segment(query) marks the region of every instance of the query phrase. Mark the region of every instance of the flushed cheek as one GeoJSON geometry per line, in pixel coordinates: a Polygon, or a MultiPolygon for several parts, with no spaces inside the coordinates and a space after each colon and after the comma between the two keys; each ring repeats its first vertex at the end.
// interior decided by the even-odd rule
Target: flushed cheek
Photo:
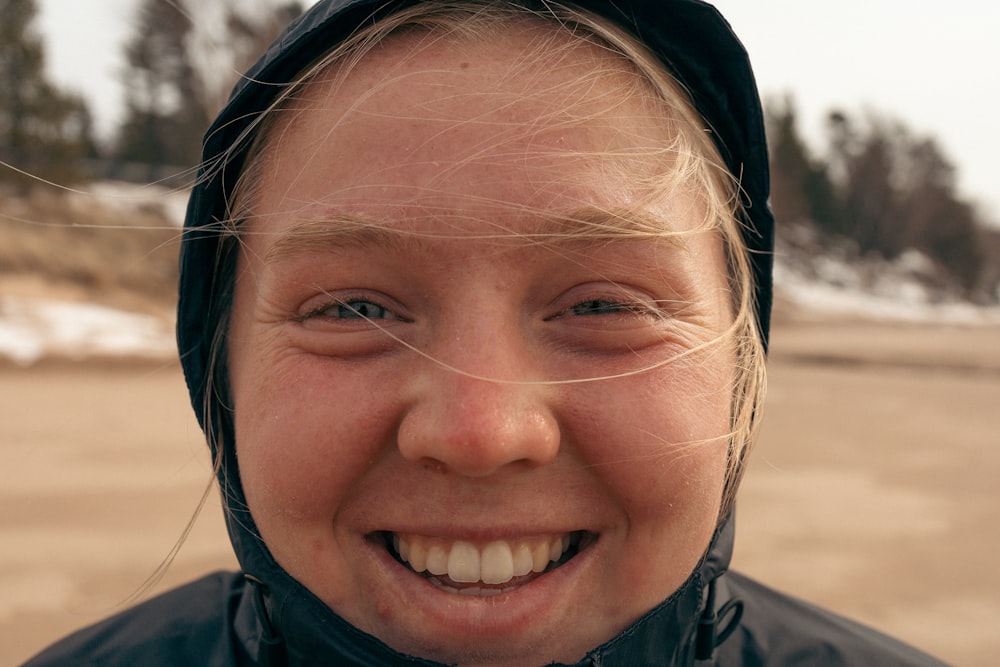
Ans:
{"type": "Polygon", "coordinates": [[[652,506],[662,506],[654,500],[666,496],[694,496],[715,491],[710,487],[724,468],[730,417],[730,398],[725,374],[716,374],[709,368],[698,368],[699,360],[692,360],[689,369],[670,367],[621,379],[584,384],[571,404],[573,413],[563,424],[580,447],[582,457],[630,500],[630,506],[643,505],[642,499],[649,499],[652,506]]]}
{"type": "Polygon", "coordinates": [[[335,608],[355,606],[366,594],[358,588],[357,570],[363,549],[362,538],[347,531],[338,519],[343,507],[351,503],[352,489],[378,459],[387,419],[371,401],[366,411],[344,409],[360,405],[358,392],[339,391],[314,370],[294,368],[272,369],[262,372],[253,392],[244,392],[236,400],[236,433],[240,471],[250,512],[262,537],[278,564],[335,608]]]}
{"type": "Polygon", "coordinates": [[[323,363],[292,363],[295,359],[287,359],[284,367],[273,367],[258,375],[259,382],[247,382],[252,391],[237,393],[236,428],[240,469],[248,501],[262,531],[331,530],[336,513],[353,485],[379,457],[391,419],[374,396],[362,397],[350,381],[350,373],[323,372],[323,363]]]}
{"type": "Polygon", "coordinates": [[[694,570],[708,546],[717,521],[723,485],[724,455],[722,448],[710,447],[696,453],[665,453],[655,462],[636,463],[644,468],[641,475],[634,470],[622,472],[613,481],[629,520],[619,538],[617,556],[609,576],[618,592],[629,591],[623,602],[641,611],[654,607],[678,589],[694,570]]]}
{"type": "Polygon", "coordinates": [[[641,382],[637,376],[629,379],[629,391],[612,391],[596,382],[576,400],[576,431],[569,436],[580,443],[581,456],[624,511],[627,520],[612,536],[620,560],[611,576],[622,590],[631,590],[651,606],[669,595],[686,579],[705,551],[717,521],[725,475],[729,406],[728,394],[703,378],[667,373],[657,379],[652,373],[641,382]]]}
{"type": "Polygon", "coordinates": [[[699,557],[717,521],[724,482],[727,444],[717,431],[715,437],[707,441],[674,445],[637,434],[630,455],[626,454],[616,461],[611,459],[601,466],[603,480],[624,509],[628,519],[626,541],[654,549],[656,553],[699,557]]]}

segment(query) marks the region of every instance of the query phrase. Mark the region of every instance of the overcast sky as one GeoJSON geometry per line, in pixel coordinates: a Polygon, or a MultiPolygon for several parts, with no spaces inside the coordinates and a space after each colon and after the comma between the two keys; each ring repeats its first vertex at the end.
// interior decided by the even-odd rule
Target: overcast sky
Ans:
{"type": "MultiPolygon", "coordinates": [[[[995,122],[1000,96],[1000,2],[981,0],[951,0],[945,3],[920,3],[913,0],[840,0],[834,3],[805,0],[717,0],[716,5],[729,20],[749,51],[764,98],[790,92],[796,100],[809,141],[820,146],[824,113],[835,106],[854,113],[869,108],[904,121],[914,132],[933,136],[958,168],[962,192],[980,203],[987,218],[1000,223],[1000,169],[997,165],[1000,135],[995,122]]],[[[85,94],[105,134],[115,125],[121,114],[121,47],[128,35],[136,0],[38,0],[41,8],[40,27],[47,40],[49,68],[54,79],[85,94]]]]}

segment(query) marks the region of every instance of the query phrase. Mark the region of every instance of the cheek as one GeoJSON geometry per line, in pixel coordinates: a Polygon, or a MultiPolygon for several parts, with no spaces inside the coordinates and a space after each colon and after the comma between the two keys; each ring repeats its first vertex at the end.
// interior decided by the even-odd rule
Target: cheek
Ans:
{"type": "Polygon", "coordinates": [[[283,532],[310,525],[327,528],[352,487],[377,460],[390,420],[377,394],[352,381],[350,373],[325,373],[323,363],[313,359],[297,359],[294,355],[270,364],[265,357],[257,359],[251,374],[244,376],[242,386],[234,388],[237,453],[244,489],[251,510],[267,540],[268,527],[272,525],[283,532]]]}
{"type": "Polygon", "coordinates": [[[622,385],[621,391],[593,382],[578,402],[578,434],[573,438],[581,443],[581,455],[608,487],[615,491],[634,526],[664,526],[677,522],[714,525],[723,487],[729,438],[731,399],[727,371],[721,367],[691,359],[645,374],[613,381],[622,385]]]}
{"type": "Polygon", "coordinates": [[[630,391],[602,391],[594,386],[590,401],[581,401],[581,409],[592,415],[579,423],[589,434],[580,449],[588,464],[625,514],[625,521],[611,541],[617,548],[605,577],[609,599],[619,600],[627,618],[654,606],[674,592],[688,578],[705,552],[718,520],[724,484],[728,443],[730,398],[727,383],[709,370],[695,368],[689,372],[663,371],[649,374],[640,382],[632,377],[630,391]],[[604,421],[594,416],[599,414],[609,415],[604,421]]]}

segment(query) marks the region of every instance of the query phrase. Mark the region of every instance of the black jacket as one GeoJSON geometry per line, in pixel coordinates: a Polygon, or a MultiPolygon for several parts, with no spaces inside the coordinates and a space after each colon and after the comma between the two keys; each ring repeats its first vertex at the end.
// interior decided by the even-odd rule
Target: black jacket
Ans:
{"type": "MultiPolygon", "coordinates": [[[[401,655],[341,620],[305,591],[293,590],[279,596],[240,574],[219,572],[167,593],[65,639],[28,663],[29,667],[191,665],[221,667],[383,666],[413,667],[437,664],[401,655]]],[[[724,665],[732,667],[779,666],[927,666],[944,664],[920,652],[861,625],[775,591],[736,573],[722,573],[716,577],[711,596],[704,582],[725,569],[732,546],[732,524],[728,521],[716,537],[712,552],[692,578],[677,593],[605,645],[594,650],[578,665],[613,667],[724,665]],[[709,614],[703,613],[709,597],[715,597],[709,614]]]]}
{"type": "MultiPolygon", "coordinates": [[[[217,573],[154,599],[66,639],[31,661],[29,665],[263,665],[272,667],[310,665],[428,665],[432,663],[402,655],[346,623],[275,563],[248,515],[236,464],[219,466],[230,536],[243,573],[217,573]]],[[[706,557],[677,592],[605,645],[596,648],[580,663],[597,667],[656,665],[940,665],[917,651],[849,621],[777,593],[736,574],[728,573],[734,528],[732,517],[720,524],[706,557]]],[[[226,410],[205,399],[207,392],[225,392],[225,384],[208,387],[214,318],[228,286],[212,281],[220,254],[219,233],[227,216],[226,206],[250,139],[245,132],[252,120],[272,102],[284,83],[375,13],[384,12],[416,0],[324,0],[289,28],[246,75],[206,136],[200,178],[191,195],[182,248],[178,336],[181,358],[196,414],[216,443],[212,456],[234,462],[235,448],[226,410]]],[[[573,0],[632,31],[652,49],[689,90],[731,172],[741,176],[743,232],[754,266],[758,318],[766,344],[771,297],[771,250],[773,246],[773,219],[767,204],[769,185],[767,153],[760,102],[746,52],[717,11],[697,0],[573,0]]]]}

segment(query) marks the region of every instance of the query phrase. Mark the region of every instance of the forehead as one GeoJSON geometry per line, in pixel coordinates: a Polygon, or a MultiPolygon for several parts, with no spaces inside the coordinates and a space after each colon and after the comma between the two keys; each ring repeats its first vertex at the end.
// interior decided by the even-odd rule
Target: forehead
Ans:
{"type": "Polygon", "coordinates": [[[333,64],[288,102],[265,142],[262,181],[256,195],[256,217],[310,219],[345,213],[385,221],[490,220],[504,228],[534,211],[566,218],[565,212],[586,209],[624,210],[646,208],[647,184],[669,170],[673,124],[645,81],[624,58],[542,22],[525,20],[476,37],[422,30],[394,35],[354,62],[333,64]]]}
{"type": "Polygon", "coordinates": [[[510,127],[528,121],[537,129],[576,126],[585,121],[598,124],[629,116],[633,131],[639,128],[642,116],[652,128],[660,127],[663,117],[651,108],[640,109],[642,103],[656,98],[636,68],[625,58],[585,34],[575,35],[550,21],[525,17],[480,26],[482,34],[444,30],[414,29],[389,35],[372,49],[342,56],[308,85],[295,108],[339,111],[347,122],[406,120],[446,124],[465,123],[468,129],[510,127]]]}

